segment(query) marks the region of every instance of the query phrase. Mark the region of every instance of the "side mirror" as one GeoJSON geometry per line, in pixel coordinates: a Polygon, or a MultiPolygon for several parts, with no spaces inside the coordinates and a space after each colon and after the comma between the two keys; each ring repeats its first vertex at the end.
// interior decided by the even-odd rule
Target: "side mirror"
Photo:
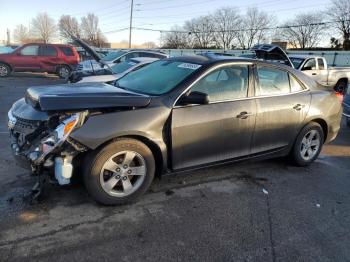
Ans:
{"type": "Polygon", "coordinates": [[[180,104],[184,105],[193,104],[197,104],[202,105],[209,104],[209,95],[201,92],[195,91],[193,92],[192,92],[187,95],[183,96],[180,100],[180,104]]]}

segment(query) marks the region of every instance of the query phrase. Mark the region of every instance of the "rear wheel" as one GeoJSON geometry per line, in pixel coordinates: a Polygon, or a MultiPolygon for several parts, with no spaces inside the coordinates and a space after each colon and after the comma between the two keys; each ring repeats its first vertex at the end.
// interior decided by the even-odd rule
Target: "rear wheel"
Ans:
{"type": "Polygon", "coordinates": [[[71,71],[70,67],[65,65],[60,65],[62,66],[59,66],[57,71],[58,75],[61,79],[66,79],[66,81],[69,77],[71,73],[71,71]]]}
{"type": "Polygon", "coordinates": [[[10,67],[8,65],[1,63],[0,64],[0,77],[6,77],[10,75],[11,71],[10,67]]]}
{"type": "Polygon", "coordinates": [[[324,141],[324,136],[322,127],[318,123],[312,122],[307,125],[302,129],[297,138],[294,145],[293,149],[291,153],[292,159],[295,164],[299,166],[305,166],[311,163],[317,158],[321,151],[324,141]]]}
{"type": "Polygon", "coordinates": [[[349,128],[350,126],[350,118],[348,117],[346,117],[346,123],[349,128]]]}
{"type": "Polygon", "coordinates": [[[336,90],[334,91],[341,93],[341,94],[345,94],[345,93],[347,89],[347,81],[343,80],[342,80],[338,82],[334,89],[336,90]]]}
{"type": "Polygon", "coordinates": [[[86,168],[84,172],[84,181],[89,194],[98,202],[105,205],[117,205],[124,204],[135,201],[141,195],[146,192],[154,178],[155,170],[155,161],[152,152],[146,145],[139,141],[134,139],[120,139],[104,147],[99,151],[87,159],[86,168]]]}

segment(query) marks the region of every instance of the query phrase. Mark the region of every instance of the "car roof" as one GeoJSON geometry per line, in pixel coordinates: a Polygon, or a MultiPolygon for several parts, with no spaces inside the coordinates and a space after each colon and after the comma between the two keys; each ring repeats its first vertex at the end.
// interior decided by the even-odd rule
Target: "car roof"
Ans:
{"type": "Polygon", "coordinates": [[[142,49],[119,49],[121,50],[111,51],[114,52],[120,51],[129,52],[144,52],[155,53],[164,55],[168,55],[167,54],[163,52],[158,50],[142,49]]]}
{"type": "Polygon", "coordinates": [[[260,61],[258,60],[250,59],[239,57],[224,56],[209,54],[211,55],[203,54],[199,54],[201,55],[181,56],[168,58],[167,60],[182,62],[189,63],[193,63],[202,65],[211,64],[219,62],[249,62],[260,61]]]}

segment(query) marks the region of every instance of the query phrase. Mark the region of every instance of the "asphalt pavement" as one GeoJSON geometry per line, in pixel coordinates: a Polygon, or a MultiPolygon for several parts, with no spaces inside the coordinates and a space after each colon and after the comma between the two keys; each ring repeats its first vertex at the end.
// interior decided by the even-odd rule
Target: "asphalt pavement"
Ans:
{"type": "Polygon", "coordinates": [[[97,204],[89,197],[83,185],[79,184],[64,187],[50,186],[44,198],[38,203],[31,203],[29,193],[35,181],[28,171],[18,167],[11,156],[7,128],[7,112],[14,101],[23,96],[27,86],[63,83],[56,76],[42,74],[18,74],[0,81],[0,261],[180,261],[350,261],[350,128],[344,124],[336,140],[324,148],[318,160],[308,168],[293,167],[284,158],[257,162],[246,162],[165,177],[155,180],[150,191],[135,204],[116,207],[104,207],[97,204]]]}

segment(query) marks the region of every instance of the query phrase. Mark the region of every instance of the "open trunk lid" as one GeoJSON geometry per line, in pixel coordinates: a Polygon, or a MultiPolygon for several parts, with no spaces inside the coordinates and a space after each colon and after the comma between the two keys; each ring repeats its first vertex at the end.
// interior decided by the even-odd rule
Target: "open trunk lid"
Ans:
{"type": "Polygon", "coordinates": [[[283,49],[278,46],[269,44],[258,44],[251,48],[251,49],[255,54],[256,58],[259,59],[267,61],[279,62],[292,67],[294,68],[293,64],[283,49]]]}

